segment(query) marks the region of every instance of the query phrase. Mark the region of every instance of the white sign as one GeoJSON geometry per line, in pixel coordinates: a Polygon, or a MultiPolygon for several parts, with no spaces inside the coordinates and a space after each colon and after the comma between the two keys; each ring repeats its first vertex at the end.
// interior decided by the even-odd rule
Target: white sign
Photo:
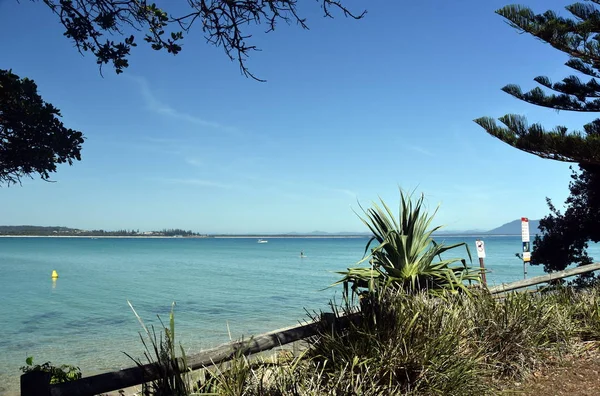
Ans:
{"type": "Polygon", "coordinates": [[[528,218],[523,217],[522,219],[521,217],[522,224],[522,242],[529,242],[530,240],[529,227],[529,223],[528,218]]]}
{"type": "Polygon", "coordinates": [[[485,250],[484,241],[478,240],[476,240],[476,247],[478,258],[484,258],[486,257],[485,250]]]}
{"type": "Polygon", "coordinates": [[[523,261],[526,262],[530,262],[531,260],[531,253],[529,252],[523,252],[523,261]]]}

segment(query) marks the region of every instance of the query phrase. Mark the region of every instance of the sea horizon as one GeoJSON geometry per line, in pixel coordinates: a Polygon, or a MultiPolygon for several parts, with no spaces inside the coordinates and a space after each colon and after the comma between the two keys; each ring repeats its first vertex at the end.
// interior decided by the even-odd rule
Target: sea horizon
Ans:
{"type": "MultiPolygon", "coordinates": [[[[292,234],[211,234],[188,236],[141,235],[104,235],[100,234],[96,235],[28,235],[6,234],[0,234],[0,238],[95,238],[154,239],[195,239],[218,238],[246,238],[250,239],[265,238],[348,238],[352,239],[361,238],[370,238],[372,234],[363,234],[359,233],[355,234],[305,234],[296,233],[292,234]]],[[[513,237],[522,236],[519,234],[491,234],[483,232],[481,233],[443,233],[433,233],[432,236],[437,237],[513,237]]],[[[534,236],[539,234],[530,234],[534,236]]]]}

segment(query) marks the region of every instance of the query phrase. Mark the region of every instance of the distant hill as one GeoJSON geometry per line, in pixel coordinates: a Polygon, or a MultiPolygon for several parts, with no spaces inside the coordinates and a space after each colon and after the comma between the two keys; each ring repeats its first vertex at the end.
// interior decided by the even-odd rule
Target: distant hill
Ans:
{"type": "MultiPolygon", "coordinates": [[[[521,235],[521,221],[522,220],[518,219],[486,232],[484,234],[491,235],[521,235]]],[[[540,233],[539,226],[539,220],[529,220],[529,230],[531,235],[534,235],[540,233]]]]}

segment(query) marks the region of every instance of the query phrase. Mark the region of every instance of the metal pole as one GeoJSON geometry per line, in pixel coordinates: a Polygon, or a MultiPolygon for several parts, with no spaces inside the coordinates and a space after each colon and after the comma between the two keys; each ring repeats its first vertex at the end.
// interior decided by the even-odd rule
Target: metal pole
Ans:
{"type": "Polygon", "coordinates": [[[523,254],[522,252],[523,263],[524,279],[527,279],[527,264],[530,260],[530,242],[528,241],[524,241],[523,244],[523,254]]]}
{"type": "Polygon", "coordinates": [[[524,279],[528,278],[527,277],[527,264],[530,260],[531,255],[530,250],[530,240],[529,223],[529,219],[525,217],[521,217],[521,222],[522,247],[523,268],[524,274],[524,279]]]}

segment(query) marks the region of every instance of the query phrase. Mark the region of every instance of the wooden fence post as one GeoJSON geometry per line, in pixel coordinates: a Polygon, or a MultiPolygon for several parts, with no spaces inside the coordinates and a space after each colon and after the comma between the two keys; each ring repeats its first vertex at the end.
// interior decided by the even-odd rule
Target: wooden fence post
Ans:
{"type": "Polygon", "coordinates": [[[336,314],[331,312],[325,312],[321,313],[321,320],[326,326],[329,331],[333,332],[335,328],[336,318],[336,314]]]}
{"type": "Polygon", "coordinates": [[[21,396],[50,396],[50,388],[51,374],[46,372],[40,371],[32,371],[21,375],[20,380],[21,396]]]}

